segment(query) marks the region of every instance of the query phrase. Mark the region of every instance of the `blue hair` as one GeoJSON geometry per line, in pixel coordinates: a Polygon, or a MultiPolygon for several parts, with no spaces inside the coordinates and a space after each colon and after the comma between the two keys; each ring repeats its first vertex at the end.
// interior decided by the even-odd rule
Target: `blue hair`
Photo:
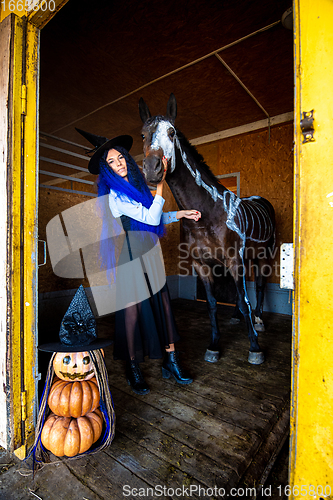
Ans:
{"type": "MultiPolygon", "coordinates": [[[[99,162],[99,176],[97,181],[98,191],[98,197],[105,197],[102,207],[102,216],[103,220],[100,247],[100,257],[102,267],[107,269],[107,274],[110,282],[110,276],[114,277],[114,270],[116,263],[116,257],[112,247],[112,228],[110,228],[110,210],[106,199],[111,190],[122,200],[130,199],[140,203],[145,207],[149,209],[154,199],[150,191],[138,166],[135,161],[125,148],[118,146],[114,148],[125,157],[127,167],[128,182],[113,171],[108,165],[106,161],[107,152],[106,150],[99,162]]],[[[149,225],[128,217],[129,226],[131,231],[155,233],[159,238],[165,234],[165,230],[162,218],[158,226],[149,225]]],[[[112,223],[116,223],[115,218],[112,223]]],[[[119,234],[119,231],[113,234],[119,234]]]]}
{"type": "MultiPolygon", "coordinates": [[[[98,186],[98,196],[109,194],[111,190],[117,194],[123,200],[128,198],[140,203],[145,207],[149,209],[153,201],[153,197],[137,164],[125,148],[117,147],[115,149],[123,155],[126,161],[128,173],[128,182],[116,173],[106,164],[107,150],[100,160],[100,170],[99,177],[97,182],[98,186]]],[[[158,226],[154,226],[130,219],[130,228],[134,231],[146,231],[153,232],[160,236],[164,236],[164,226],[162,220],[158,226]]]]}

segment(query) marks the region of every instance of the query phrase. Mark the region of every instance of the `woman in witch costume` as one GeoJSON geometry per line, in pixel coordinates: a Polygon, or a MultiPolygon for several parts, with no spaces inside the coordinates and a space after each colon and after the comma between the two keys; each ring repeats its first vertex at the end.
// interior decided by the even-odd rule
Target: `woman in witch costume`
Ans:
{"type": "MultiPolygon", "coordinates": [[[[76,129],[97,148],[90,160],[88,168],[91,173],[98,174],[98,196],[108,195],[109,207],[113,216],[120,219],[126,234],[126,242],[122,254],[129,253],[132,260],[141,254],[149,245],[150,236],[164,236],[164,224],[177,221],[183,217],[198,221],[201,216],[200,212],[191,210],[163,213],[163,190],[164,178],[157,186],[155,198],[153,197],[136,163],[129,153],[133,140],[131,136],[120,136],[110,140],[76,129]],[[131,232],[141,235],[136,238],[128,237],[131,232]]],[[[150,293],[150,298],[138,303],[130,302],[116,314],[116,327],[114,341],[114,359],[126,360],[126,378],[133,391],[141,395],[149,392],[149,387],[145,381],[139,366],[145,355],[152,359],[163,358],[162,376],[167,379],[172,375],[179,384],[190,384],[193,380],[180,364],[178,353],[175,349],[175,343],[179,339],[171,307],[169,294],[166,283],[158,293],[150,293]]],[[[117,275],[117,288],[134,286],[135,276],[130,284],[126,283],[117,275]]],[[[166,174],[166,159],[163,165],[166,174]]],[[[122,263],[122,255],[117,264],[122,263]]],[[[149,279],[147,285],[149,289],[149,279]]]]}

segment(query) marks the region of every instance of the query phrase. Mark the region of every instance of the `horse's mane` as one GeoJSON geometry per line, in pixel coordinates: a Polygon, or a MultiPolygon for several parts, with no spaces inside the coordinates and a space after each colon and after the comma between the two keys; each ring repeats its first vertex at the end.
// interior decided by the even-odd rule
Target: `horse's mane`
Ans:
{"type": "MultiPolygon", "coordinates": [[[[204,177],[206,182],[209,182],[220,188],[223,188],[222,184],[218,180],[212,172],[209,166],[205,163],[204,159],[201,154],[197,151],[196,147],[190,144],[190,143],[183,133],[175,126],[176,133],[180,143],[181,147],[185,150],[186,154],[192,158],[195,164],[193,167],[197,168],[204,177]]],[[[171,119],[166,116],[160,115],[156,115],[151,117],[146,121],[145,125],[149,126],[155,123],[167,120],[168,121],[171,119]]]]}
{"type": "Polygon", "coordinates": [[[179,129],[176,128],[176,132],[181,146],[193,159],[196,164],[196,167],[199,167],[200,173],[205,173],[208,180],[212,182],[221,186],[218,180],[212,172],[209,166],[207,165],[202,156],[197,150],[195,146],[193,146],[179,129]]]}

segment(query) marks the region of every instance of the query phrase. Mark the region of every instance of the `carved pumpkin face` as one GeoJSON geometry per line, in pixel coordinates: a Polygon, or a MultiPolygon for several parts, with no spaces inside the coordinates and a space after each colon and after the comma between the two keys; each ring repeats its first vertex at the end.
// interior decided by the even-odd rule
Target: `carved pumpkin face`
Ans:
{"type": "Polygon", "coordinates": [[[59,351],[55,356],[53,362],[53,366],[56,374],[60,379],[70,381],[77,381],[88,380],[94,377],[94,368],[89,352],[70,352],[64,353],[59,351]]]}

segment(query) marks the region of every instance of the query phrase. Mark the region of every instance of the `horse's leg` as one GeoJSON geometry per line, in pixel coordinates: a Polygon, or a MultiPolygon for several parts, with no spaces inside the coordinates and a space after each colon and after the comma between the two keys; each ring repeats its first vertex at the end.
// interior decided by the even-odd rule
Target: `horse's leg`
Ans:
{"type": "Polygon", "coordinates": [[[234,325],[239,323],[242,317],[242,313],[241,313],[239,308],[238,305],[238,301],[236,301],[235,309],[230,320],[230,324],[234,325]]]}
{"type": "Polygon", "coordinates": [[[241,262],[235,262],[230,266],[230,271],[233,276],[235,280],[237,290],[238,298],[238,306],[243,315],[245,319],[248,331],[248,335],[250,342],[250,347],[248,361],[252,364],[260,364],[264,362],[264,355],[260,348],[258,341],[258,335],[254,328],[251,315],[252,317],[251,305],[248,298],[246,289],[245,280],[243,276],[244,268],[241,264],[241,262]]]}
{"type": "Polygon", "coordinates": [[[266,277],[263,275],[262,270],[265,265],[267,265],[267,261],[262,262],[262,259],[257,259],[255,262],[255,272],[256,294],[256,307],[254,313],[254,327],[256,331],[260,332],[264,332],[265,330],[264,324],[262,318],[263,309],[264,295],[266,284],[266,277]]]}
{"type": "Polygon", "coordinates": [[[204,358],[206,361],[214,363],[218,361],[219,357],[219,351],[218,346],[220,335],[217,319],[217,302],[213,294],[213,284],[214,286],[213,276],[211,268],[206,265],[204,266],[197,261],[193,261],[193,265],[197,273],[201,279],[205,288],[207,299],[207,304],[211,325],[211,341],[206,351],[204,358]],[[206,272],[208,268],[208,273],[206,272]]]}

